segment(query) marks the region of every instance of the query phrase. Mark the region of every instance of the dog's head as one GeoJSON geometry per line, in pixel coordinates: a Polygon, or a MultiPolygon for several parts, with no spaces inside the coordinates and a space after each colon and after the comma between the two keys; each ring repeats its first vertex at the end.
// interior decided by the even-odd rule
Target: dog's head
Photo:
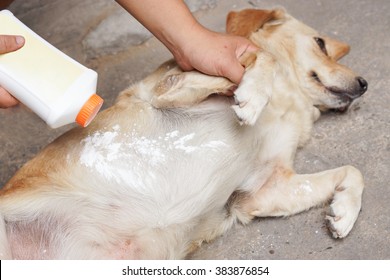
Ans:
{"type": "Polygon", "coordinates": [[[303,93],[311,98],[314,105],[323,110],[330,109],[346,110],[353,100],[361,96],[367,89],[367,82],[348,68],[336,62],[349,52],[349,46],[343,42],[324,36],[320,36],[316,31],[300,22],[289,15],[282,9],[274,10],[245,10],[238,12],[230,12],[227,18],[227,33],[247,37],[262,49],[271,53],[279,62],[285,64],[290,71],[289,75],[294,75],[303,93]]]}

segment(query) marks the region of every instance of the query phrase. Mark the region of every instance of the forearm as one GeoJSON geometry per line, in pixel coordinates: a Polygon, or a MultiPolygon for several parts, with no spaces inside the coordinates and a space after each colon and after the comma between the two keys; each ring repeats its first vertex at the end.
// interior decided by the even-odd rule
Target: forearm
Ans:
{"type": "Polygon", "coordinates": [[[204,29],[196,20],[191,13],[183,0],[117,0],[117,2],[131,14],[165,45],[172,53],[176,54],[190,38],[188,38],[189,34],[195,34],[203,31],[204,29]]]}

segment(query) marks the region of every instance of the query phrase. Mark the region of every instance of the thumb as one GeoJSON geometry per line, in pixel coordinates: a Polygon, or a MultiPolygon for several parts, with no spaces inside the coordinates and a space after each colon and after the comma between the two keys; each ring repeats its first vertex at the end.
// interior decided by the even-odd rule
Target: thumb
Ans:
{"type": "Polygon", "coordinates": [[[231,57],[231,60],[229,64],[225,65],[223,76],[224,76],[229,79],[236,84],[239,84],[241,81],[245,71],[245,66],[240,63],[240,59],[243,55],[247,53],[249,54],[255,52],[257,52],[259,48],[250,41],[248,39],[241,37],[234,37],[237,41],[237,43],[236,52],[234,57],[231,57]]]}
{"type": "Polygon", "coordinates": [[[23,46],[25,42],[25,39],[21,36],[4,35],[0,35],[0,54],[6,54],[4,53],[12,52],[17,50],[23,46]]]}

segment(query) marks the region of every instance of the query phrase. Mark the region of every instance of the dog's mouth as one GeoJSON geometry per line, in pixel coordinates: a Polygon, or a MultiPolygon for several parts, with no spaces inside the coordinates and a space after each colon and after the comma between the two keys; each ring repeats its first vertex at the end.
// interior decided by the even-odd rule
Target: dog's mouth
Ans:
{"type": "Polygon", "coordinates": [[[334,87],[328,87],[324,86],[324,87],[327,91],[333,95],[337,96],[338,102],[338,106],[335,108],[331,108],[334,110],[338,112],[343,113],[347,111],[349,107],[352,103],[355,98],[352,97],[346,92],[334,87]]]}
{"type": "Polygon", "coordinates": [[[353,101],[355,99],[359,97],[361,95],[357,95],[348,91],[344,89],[338,88],[334,86],[326,86],[321,80],[318,75],[315,71],[311,71],[311,77],[312,79],[329,93],[334,96],[337,97],[338,102],[331,109],[336,111],[339,112],[346,112],[353,101]]]}

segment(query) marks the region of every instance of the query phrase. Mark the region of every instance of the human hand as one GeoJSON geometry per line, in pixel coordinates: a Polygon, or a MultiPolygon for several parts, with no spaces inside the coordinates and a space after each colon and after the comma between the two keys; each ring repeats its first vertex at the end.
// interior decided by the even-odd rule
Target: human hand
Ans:
{"type": "MultiPolygon", "coordinates": [[[[0,35],[0,55],[18,50],[20,48],[24,45],[24,38],[20,36],[2,35],[0,35]]],[[[3,88],[2,88],[0,84],[0,108],[6,108],[11,107],[16,105],[20,102],[11,95],[3,88]]]]}
{"type": "Polygon", "coordinates": [[[182,69],[186,71],[195,69],[208,75],[221,76],[225,77],[237,84],[239,84],[245,71],[244,67],[240,64],[239,59],[245,52],[254,52],[258,50],[256,46],[246,38],[237,36],[213,32],[202,27],[201,29],[191,33],[193,36],[190,41],[184,42],[177,48],[171,50],[177,62],[182,69]]]}

